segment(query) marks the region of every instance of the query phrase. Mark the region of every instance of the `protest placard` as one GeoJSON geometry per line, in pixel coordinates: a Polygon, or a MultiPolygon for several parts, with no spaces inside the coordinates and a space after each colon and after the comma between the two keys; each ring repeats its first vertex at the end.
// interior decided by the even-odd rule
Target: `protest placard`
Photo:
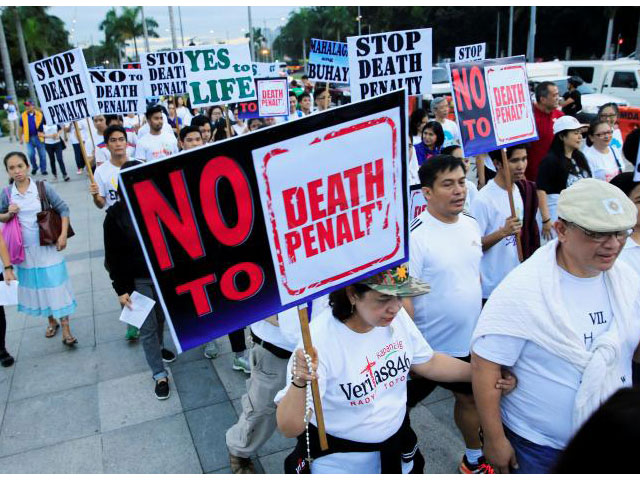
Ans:
{"type": "Polygon", "coordinates": [[[350,75],[351,96],[353,101],[369,98],[405,87],[408,95],[423,95],[431,92],[432,76],[432,29],[419,29],[405,31],[391,32],[347,38],[350,75]]]}
{"type": "Polygon", "coordinates": [[[30,72],[47,125],[67,123],[97,115],[98,109],[82,50],[78,48],[45,58],[29,64],[30,72]]]}
{"type": "Polygon", "coordinates": [[[89,72],[95,97],[98,105],[98,110],[100,114],[120,114],[125,115],[129,113],[144,113],[146,110],[146,102],[143,85],[143,77],[141,71],[133,69],[129,70],[125,69],[97,70],[91,69],[89,72]]]}
{"type": "Polygon", "coordinates": [[[280,65],[285,65],[277,62],[273,63],[259,62],[252,62],[252,70],[254,79],[260,78],[264,78],[282,76],[286,76],[286,71],[285,73],[280,65]]]}
{"type": "Polygon", "coordinates": [[[450,63],[449,68],[457,121],[462,139],[462,146],[465,156],[475,155],[521,143],[533,141],[538,138],[530,97],[524,56],[492,59],[475,62],[450,63]]]}
{"type": "Polygon", "coordinates": [[[476,44],[472,45],[462,46],[455,47],[455,58],[454,56],[456,62],[467,61],[471,61],[484,60],[486,55],[486,43],[484,42],[476,44]]]}
{"type": "Polygon", "coordinates": [[[286,78],[271,78],[269,79],[259,79],[256,81],[259,113],[260,118],[261,117],[287,116],[289,112],[288,83],[286,78]]]}
{"type": "Polygon", "coordinates": [[[349,71],[348,48],[346,43],[316,39],[312,38],[311,42],[307,75],[310,80],[321,82],[349,83],[349,71]]]}
{"type": "Polygon", "coordinates": [[[182,50],[172,50],[163,52],[149,53],[144,53],[141,58],[141,69],[143,73],[145,92],[145,97],[151,97],[181,95],[188,92],[185,65],[185,58],[182,50]]]}
{"type": "Polygon", "coordinates": [[[122,68],[127,70],[136,69],[141,69],[141,63],[139,62],[123,62],[122,64],[122,68]]]}
{"type": "Polygon", "coordinates": [[[222,142],[120,172],[123,189],[146,260],[178,349],[183,351],[407,260],[408,231],[406,151],[405,92],[399,91],[368,101],[352,104],[222,142]]]}
{"type": "Polygon", "coordinates": [[[200,107],[252,100],[256,99],[256,92],[254,84],[251,60],[248,44],[234,45],[223,44],[206,46],[191,47],[184,50],[188,88],[192,107],[200,107]]]}
{"type": "Polygon", "coordinates": [[[409,202],[409,221],[413,220],[418,216],[425,210],[427,206],[427,202],[422,191],[422,185],[410,185],[409,202]]]}

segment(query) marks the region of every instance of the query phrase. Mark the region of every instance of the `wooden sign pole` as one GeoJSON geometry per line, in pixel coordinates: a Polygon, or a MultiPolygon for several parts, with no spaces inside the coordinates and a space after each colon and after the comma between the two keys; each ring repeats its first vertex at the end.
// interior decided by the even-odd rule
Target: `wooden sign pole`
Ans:
{"type": "MultiPolygon", "coordinates": [[[[325,430],[324,419],[318,382],[316,378],[311,384],[314,402],[314,409],[317,425],[321,450],[326,451],[328,448],[328,443],[325,430]]],[[[311,354],[313,347],[310,333],[307,306],[298,306],[298,312],[302,335],[304,348],[307,353],[311,354]]]]}
{"type": "Polygon", "coordinates": [[[86,118],[86,119],[88,131],[93,145],[94,157],[95,155],[96,147],[95,142],[92,131],[90,122],[89,121],[89,117],[86,118]]]}
{"type": "MultiPolygon", "coordinates": [[[[95,183],[95,182],[90,162],[89,162],[84,143],[84,140],[81,134],[77,121],[73,121],[76,137],[78,139],[82,154],[90,181],[91,183],[95,183]]],[[[94,149],[95,152],[95,146],[94,149]]]]}
{"type": "MultiPolygon", "coordinates": [[[[515,206],[513,196],[513,183],[511,177],[510,170],[508,164],[507,153],[504,147],[501,151],[503,169],[505,173],[505,182],[507,186],[507,190],[511,212],[511,216],[515,217],[516,215],[515,206]]],[[[521,232],[516,232],[516,241],[519,260],[521,263],[523,260],[523,254],[521,238],[521,232]]]]}
{"type": "Polygon", "coordinates": [[[325,102],[325,109],[326,111],[329,107],[331,99],[330,94],[329,82],[326,82],[326,88],[327,98],[325,102]]]}

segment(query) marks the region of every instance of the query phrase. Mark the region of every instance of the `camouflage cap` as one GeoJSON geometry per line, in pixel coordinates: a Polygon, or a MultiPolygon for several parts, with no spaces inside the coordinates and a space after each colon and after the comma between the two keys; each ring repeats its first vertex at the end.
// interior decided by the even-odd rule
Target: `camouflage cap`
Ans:
{"type": "Polygon", "coordinates": [[[407,263],[379,273],[363,281],[358,282],[384,294],[402,297],[411,297],[426,294],[430,292],[430,286],[426,283],[409,276],[407,263]]]}

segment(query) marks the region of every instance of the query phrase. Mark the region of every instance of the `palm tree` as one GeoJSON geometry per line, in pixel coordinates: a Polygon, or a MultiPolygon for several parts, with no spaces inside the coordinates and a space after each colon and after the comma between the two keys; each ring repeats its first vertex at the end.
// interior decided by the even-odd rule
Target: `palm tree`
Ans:
{"type": "Polygon", "coordinates": [[[14,11],[16,27],[16,31],[20,53],[22,60],[26,78],[28,82],[30,98],[37,103],[37,98],[35,92],[33,81],[31,77],[29,67],[29,63],[22,26],[21,18],[19,11],[17,7],[12,7],[14,11]]]}
{"type": "MultiPolygon", "coordinates": [[[[121,15],[118,20],[121,31],[125,40],[133,39],[136,59],[139,59],[137,44],[137,37],[144,36],[144,29],[142,21],[137,21],[141,13],[142,7],[138,6],[139,7],[122,7],[121,15]]],[[[147,29],[147,35],[154,38],[158,38],[158,34],[155,29],[158,28],[158,23],[152,18],[146,18],[145,21],[147,29]]]]}
{"type": "Polygon", "coordinates": [[[0,54],[2,58],[2,63],[7,91],[7,94],[11,96],[17,102],[16,92],[12,70],[8,47],[4,31],[4,28],[1,16],[0,18],[0,54]]]}
{"type": "Polygon", "coordinates": [[[122,64],[122,50],[125,43],[125,35],[122,28],[122,23],[119,18],[115,7],[112,7],[107,13],[99,26],[100,30],[105,32],[105,43],[112,43],[115,47],[117,52],[118,68],[120,68],[122,64]]]}

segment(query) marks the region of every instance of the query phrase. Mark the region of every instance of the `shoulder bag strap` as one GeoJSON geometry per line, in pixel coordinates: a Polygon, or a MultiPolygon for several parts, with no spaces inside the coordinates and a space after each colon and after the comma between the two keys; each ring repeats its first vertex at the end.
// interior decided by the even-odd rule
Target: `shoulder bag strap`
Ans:
{"type": "Polygon", "coordinates": [[[43,181],[36,181],[37,188],[40,198],[42,212],[50,209],[50,207],[47,196],[46,195],[46,189],[43,181]]]}
{"type": "Polygon", "coordinates": [[[615,152],[614,147],[613,149],[610,145],[609,147],[614,157],[616,163],[620,171],[623,171],[623,167],[618,159],[618,158],[615,152]]]}

